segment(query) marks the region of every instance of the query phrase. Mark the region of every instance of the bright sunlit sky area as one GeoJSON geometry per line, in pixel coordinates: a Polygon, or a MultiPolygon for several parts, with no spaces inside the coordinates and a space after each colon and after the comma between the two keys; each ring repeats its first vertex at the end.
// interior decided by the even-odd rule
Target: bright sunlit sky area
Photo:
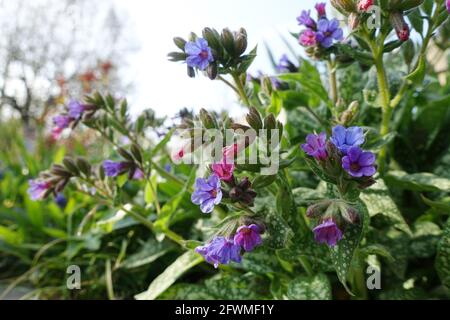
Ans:
{"type": "Polygon", "coordinates": [[[178,50],[171,40],[177,35],[186,38],[191,30],[200,35],[202,29],[207,26],[222,30],[225,26],[235,31],[240,27],[246,28],[249,36],[249,50],[258,44],[258,56],[249,71],[254,75],[259,69],[269,74],[273,72],[264,44],[269,44],[277,59],[284,53],[290,53],[280,37],[281,35],[290,40],[299,53],[302,51],[288,31],[299,31],[296,19],[302,9],[313,9],[314,0],[229,0],[225,1],[213,0],[173,0],[169,1],[115,0],[118,7],[128,17],[134,39],[138,46],[137,50],[131,54],[125,79],[133,84],[133,90],[128,95],[135,111],[150,107],[156,110],[158,115],[173,115],[182,107],[197,109],[204,108],[219,111],[226,108],[232,115],[240,115],[240,108],[236,102],[237,98],[225,85],[218,81],[212,81],[202,76],[192,79],[187,76],[185,64],[168,62],[167,53],[178,50]]]}

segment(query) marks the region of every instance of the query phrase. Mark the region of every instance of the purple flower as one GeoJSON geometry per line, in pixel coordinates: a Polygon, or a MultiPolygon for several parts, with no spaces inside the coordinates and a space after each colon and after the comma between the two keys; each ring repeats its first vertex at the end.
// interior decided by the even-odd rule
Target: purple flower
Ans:
{"type": "Polygon", "coordinates": [[[313,30],[309,29],[307,29],[300,33],[299,42],[301,45],[306,46],[314,46],[317,42],[316,38],[316,34],[313,30]]]}
{"type": "Polygon", "coordinates": [[[68,128],[70,124],[73,120],[73,118],[67,115],[58,115],[53,118],[53,122],[55,126],[61,129],[63,129],[68,128]]]}
{"type": "Polygon", "coordinates": [[[241,262],[241,247],[232,241],[221,236],[214,237],[207,245],[197,247],[195,250],[197,253],[201,254],[208,263],[213,264],[216,269],[219,264],[228,264],[232,261],[239,263],[241,262]]]}
{"type": "Polygon", "coordinates": [[[319,243],[326,243],[328,246],[333,247],[342,239],[343,234],[342,232],[331,218],[324,221],[313,229],[315,241],[319,243]]]}
{"type": "Polygon", "coordinates": [[[304,10],[300,13],[302,14],[298,17],[297,18],[299,25],[303,25],[309,28],[314,29],[316,28],[316,22],[311,17],[311,12],[309,9],[308,11],[304,10]]]}
{"type": "Polygon", "coordinates": [[[450,0],[446,0],[446,7],[448,12],[450,13],[450,0]]]}
{"type": "Polygon", "coordinates": [[[262,240],[260,234],[261,232],[260,227],[255,224],[252,224],[248,226],[242,226],[237,229],[237,233],[234,237],[234,243],[243,247],[245,251],[249,252],[253,250],[254,248],[262,243],[262,240]]]}
{"type": "Polygon", "coordinates": [[[55,202],[58,206],[59,208],[63,209],[65,208],[67,204],[67,200],[63,194],[59,192],[55,198],[55,202]]]}
{"type": "Polygon", "coordinates": [[[213,173],[219,177],[219,179],[220,179],[226,182],[227,181],[231,181],[233,178],[233,172],[235,167],[234,164],[228,164],[225,159],[220,163],[216,163],[211,165],[211,169],[213,173]]]}
{"type": "Polygon", "coordinates": [[[350,147],[362,145],[365,141],[363,130],[361,127],[350,127],[346,129],[345,127],[339,125],[332,128],[332,133],[331,142],[345,155],[350,147]]]}
{"type": "Polygon", "coordinates": [[[280,73],[296,72],[298,69],[296,65],[292,62],[291,62],[286,54],[283,54],[278,63],[276,67],[277,71],[280,73]]]}
{"type": "Polygon", "coordinates": [[[375,155],[370,152],[364,152],[358,147],[352,147],[348,149],[347,155],[342,158],[342,166],[351,176],[359,178],[364,176],[369,177],[373,176],[376,172],[375,163],[375,155]]]}
{"type": "Polygon", "coordinates": [[[210,62],[214,60],[211,49],[208,45],[208,43],[204,38],[199,38],[194,42],[187,42],[185,45],[185,52],[188,56],[186,62],[189,67],[195,67],[201,70],[205,70],[208,66],[210,62]]]}
{"type": "Polygon", "coordinates": [[[49,182],[36,179],[37,180],[29,180],[29,184],[28,193],[31,199],[35,201],[44,199],[51,187],[51,183],[49,182]]]}
{"type": "Polygon", "coordinates": [[[109,160],[105,160],[107,161],[104,161],[103,166],[105,173],[108,177],[115,177],[125,172],[128,168],[128,163],[126,162],[117,162],[109,160]]]}
{"type": "Polygon", "coordinates": [[[191,197],[192,202],[195,204],[200,205],[200,208],[203,213],[211,213],[213,210],[215,205],[217,205],[221,202],[222,198],[221,181],[217,175],[213,174],[207,179],[197,178],[195,185],[195,190],[191,197]]]}
{"type": "Polygon", "coordinates": [[[317,3],[315,6],[315,8],[318,14],[319,18],[325,17],[326,15],[326,3],[317,3]]]}
{"type": "Polygon", "coordinates": [[[328,155],[326,149],[326,134],[327,133],[323,132],[318,135],[314,134],[308,134],[306,138],[306,143],[301,145],[302,148],[308,155],[313,157],[318,160],[323,160],[327,159],[328,155]]]}
{"type": "Polygon", "coordinates": [[[73,101],[70,101],[68,106],[69,114],[70,117],[76,120],[80,119],[83,113],[86,109],[86,106],[75,100],[71,100],[73,101]]]}
{"type": "Polygon", "coordinates": [[[327,48],[331,47],[333,44],[333,40],[338,40],[336,41],[342,40],[343,36],[343,30],[339,26],[339,21],[336,19],[329,20],[325,18],[322,18],[318,21],[316,39],[322,47],[327,48]]]}
{"type": "Polygon", "coordinates": [[[139,168],[136,168],[133,173],[132,178],[134,180],[142,180],[144,177],[145,176],[143,171],[139,168]]]}

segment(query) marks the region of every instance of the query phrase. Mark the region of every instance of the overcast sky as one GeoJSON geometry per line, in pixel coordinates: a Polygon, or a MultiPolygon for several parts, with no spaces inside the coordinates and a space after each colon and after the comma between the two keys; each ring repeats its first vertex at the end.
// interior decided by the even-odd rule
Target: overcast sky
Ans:
{"type": "Polygon", "coordinates": [[[226,109],[237,115],[239,111],[234,94],[221,83],[202,77],[191,79],[187,77],[185,65],[167,61],[167,53],[176,49],[172,41],[173,36],[187,37],[190,31],[200,33],[203,27],[208,26],[220,30],[226,26],[233,30],[243,27],[247,29],[249,37],[249,47],[259,44],[258,56],[250,71],[254,73],[258,70],[272,72],[263,42],[269,43],[277,57],[288,50],[280,39],[280,34],[291,40],[300,53],[301,50],[288,31],[299,31],[296,19],[302,9],[312,9],[314,4],[312,0],[230,0],[223,1],[215,0],[170,0],[164,1],[124,0],[115,0],[122,12],[128,16],[131,28],[134,32],[133,37],[140,48],[130,58],[130,64],[126,74],[127,80],[132,82],[135,89],[128,97],[136,111],[146,107],[152,107],[161,115],[173,115],[182,107],[198,109],[202,107],[215,110],[226,109]]]}

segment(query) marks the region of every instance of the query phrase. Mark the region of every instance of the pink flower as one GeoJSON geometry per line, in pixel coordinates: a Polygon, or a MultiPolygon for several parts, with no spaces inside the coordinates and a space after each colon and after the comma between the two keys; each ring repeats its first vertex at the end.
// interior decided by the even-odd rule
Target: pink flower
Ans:
{"type": "Polygon", "coordinates": [[[233,173],[235,166],[231,164],[226,163],[226,160],[224,160],[220,163],[216,163],[211,165],[211,169],[215,175],[216,174],[222,181],[230,181],[233,177],[233,173]]]}
{"type": "Polygon", "coordinates": [[[364,12],[368,10],[373,4],[374,1],[372,0],[360,0],[357,5],[358,10],[364,12]]]}
{"type": "Polygon", "coordinates": [[[314,46],[316,43],[316,34],[313,30],[309,29],[305,29],[300,35],[299,41],[301,45],[306,46],[314,46]]]}
{"type": "Polygon", "coordinates": [[[227,146],[222,149],[223,156],[225,161],[232,163],[234,162],[234,159],[238,153],[238,146],[236,143],[230,146],[227,146]]]}
{"type": "Polygon", "coordinates": [[[317,3],[315,6],[315,8],[318,14],[319,18],[325,16],[326,16],[326,3],[317,3]]]}

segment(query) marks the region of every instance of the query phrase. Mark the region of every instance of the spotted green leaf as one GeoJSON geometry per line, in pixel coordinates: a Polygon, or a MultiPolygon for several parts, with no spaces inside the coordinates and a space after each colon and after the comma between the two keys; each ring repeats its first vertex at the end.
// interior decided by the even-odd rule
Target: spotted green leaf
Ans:
{"type": "Polygon", "coordinates": [[[361,240],[368,226],[369,220],[369,215],[365,205],[360,199],[354,206],[360,214],[360,218],[361,220],[359,224],[349,225],[345,231],[342,240],[334,247],[330,249],[330,255],[338,277],[341,282],[349,293],[352,294],[347,285],[347,276],[352,263],[355,251],[358,247],[361,240]]]}
{"type": "Polygon", "coordinates": [[[426,192],[441,191],[446,192],[450,192],[450,179],[442,178],[430,173],[419,173],[409,174],[405,172],[401,171],[391,171],[386,177],[386,183],[405,189],[415,191],[426,192]]]}
{"type": "Polygon", "coordinates": [[[444,228],[442,237],[438,243],[437,250],[437,254],[435,262],[435,266],[438,274],[442,282],[446,287],[450,288],[450,218],[446,224],[445,228],[444,228]]]}
{"type": "Polygon", "coordinates": [[[288,286],[287,293],[288,298],[294,300],[331,300],[332,296],[331,291],[331,286],[328,277],[324,274],[318,274],[313,276],[300,276],[291,281],[288,286]]]}
{"type": "Polygon", "coordinates": [[[392,224],[396,228],[403,231],[408,234],[411,234],[411,230],[394,202],[390,196],[389,192],[383,180],[379,179],[371,188],[367,189],[360,195],[367,207],[370,217],[373,217],[377,215],[382,215],[386,217],[392,224]]]}
{"type": "Polygon", "coordinates": [[[271,248],[275,249],[284,248],[288,242],[291,237],[293,236],[293,232],[285,220],[281,216],[274,212],[268,214],[265,220],[267,229],[267,237],[264,241],[264,244],[271,248]]]}

